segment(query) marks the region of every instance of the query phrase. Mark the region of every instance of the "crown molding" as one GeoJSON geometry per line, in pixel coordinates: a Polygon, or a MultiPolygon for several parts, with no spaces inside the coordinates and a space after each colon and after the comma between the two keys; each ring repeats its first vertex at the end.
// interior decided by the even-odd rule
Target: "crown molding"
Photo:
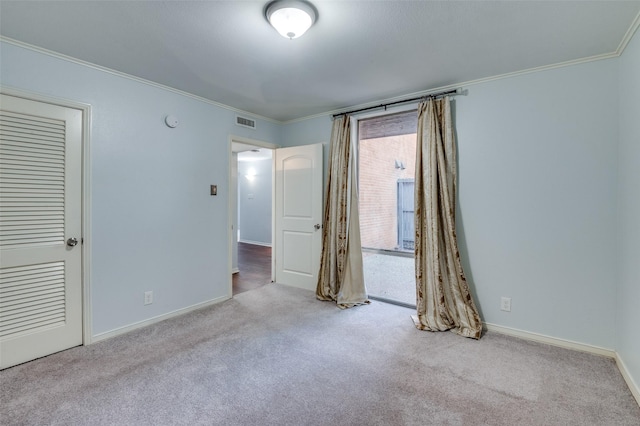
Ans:
{"type": "Polygon", "coordinates": [[[608,53],[577,59],[554,64],[531,68],[523,70],[468,81],[460,83],[437,87],[421,91],[409,93],[399,96],[377,100],[366,103],[354,105],[305,117],[290,120],[282,122],[282,124],[291,124],[311,119],[339,114],[346,111],[354,109],[366,108],[382,104],[391,103],[415,97],[420,97],[435,93],[456,89],[460,89],[493,81],[521,76],[528,74],[572,66],[590,62],[614,58],[621,55],[616,51],[608,53]]]}
{"type": "Polygon", "coordinates": [[[621,56],[630,41],[640,26],[640,11],[634,19],[622,39],[616,50],[612,52],[568,61],[502,74],[450,85],[437,87],[422,91],[411,93],[396,97],[373,101],[366,103],[349,106],[322,113],[290,120],[282,122],[282,124],[291,124],[311,119],[335,115],[350,110],[370,107],[386,103],[391,103],[400,100],[415,97],[425,96],[432,93],[481,84],[497,80],[515,77],[532,73],[539,72],[581,64],[601,60],[615,58],[621,56]]]}
{"type": "Polygon", "coordinates": [[[308,116],[287,120],[278,120],[262,116],[207,99],[187,92],[114,70],[56,52],[3,36],[0,36],[0,41],[8,43],[67,61],[88,67],[155,87],[231,111],[243,114],[272,123],[287,125],[341,113],[353,109],[365,108],[378,105],[382,103],[390,103],[408,98],[425,96],[432,93],[482,84],[493,81],[534,73],[577,65],[600,60],[615,58],[621,56],[630,41],[640,26],[640,11],[626,32],[616,50],[612,52],[528,69],[463,82],[424,90],[360,104],[352,105],[308,116]]]}
{"type": "Polygon", "coordinates": [[[145,79],[79,59],[57,52],[23,42],[4,36],[0,36],[0,42],[14,45],[29,50],[34,51],[52,57],[116,76],[130,80],[186,97],[211,105],[258,119],[269,122],[278,124],[282,124],[281,121],[266,117],[242,110],[184,91],[145,79]]]}
{"type": "Polygon", "coordinates": [[[620,56],[624,51],[626,47],[640,26],[640,11],[636,16],[634,20],[629,28],[623,37],[616,51],[617,55],[620,56]]]}

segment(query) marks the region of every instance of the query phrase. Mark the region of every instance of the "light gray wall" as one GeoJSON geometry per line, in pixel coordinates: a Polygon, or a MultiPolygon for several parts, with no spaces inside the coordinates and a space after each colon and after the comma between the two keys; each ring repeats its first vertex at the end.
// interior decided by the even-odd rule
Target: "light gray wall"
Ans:
{"type": "Polygon", "coordinates": [[[229,296],[228,278],[229,180],[229,134],[278,143],[282,126],[258,119],[256,131],[234,126],[235,112],[154,86],[3,42],[0,49],[2,85],[92,105],[91,152],[90,166],[91,176],[91,274],[93,334],[103,333],[203,302],[229,296]],[[165,114],[175,114],[182,122],[172,130],[163,124],[165,114]],[[143,295],[146,290],[154,290],[154,304],[143,306],[143,295]],[[219,185],[217,198],[209,195],[209,184],[219,185]]]}
{"type": "Polygon", "coordinates": [[[617,317],[617,344],[616,349],[634,379],[636,386],[640,386],[640,332],[637,327],[640,322],[640,278],[639,274],[640,258],[640,35],[638,31],[620,58],[620,144],[619,148],[618,225],[618,289],[616,309],[617,317]]]}
{"type": "MultiPolygon", "coordinates": [[[[606,60],[513,77],[471,86],[468,96],[455,97],[454,113],[457,127],[459,155],[459,191],[458,232],[467,275],[474,290],[483,318],[486,322],[607,348],[614,348],[616,176],[618,125],[617,60],[606,60]],[[512,297],[512,313],[499,311],[500,296],[512,297]]],[[[328,141],[331,130],[330,117],[319,117],[285,125],[283,140],[284,146],[328,141]]]]}
{"type": "Polygon", "coordinates": [[[468,276],[475,287],[483,317],[486,322],[607,348],[614,348],[616,178],[618,127],[616,60],[604,60],[499,80],[470,87],[469,96],[455,98],[459,156],[459,203],[458,228],[468,276]],[[511,313],[499,311],[500,296],[512,297],[511,313]]]}
{"type": "Polygon", "coordinates": [[[272,233],[272,159],[265,159],[256,161],[238,161],[239,222],[240,236],[240,241],[258,243],[271,246],[272,233]],[[246,178],[250,168],[255,170],[255,178],[251,181],[246,178]]]}

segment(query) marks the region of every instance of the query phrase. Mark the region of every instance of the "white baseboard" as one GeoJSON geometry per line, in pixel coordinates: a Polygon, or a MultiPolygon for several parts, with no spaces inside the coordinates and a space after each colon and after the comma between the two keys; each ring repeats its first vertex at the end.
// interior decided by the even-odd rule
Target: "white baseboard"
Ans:
{"type": "Polygon", "coordinates": [[[640,407],[640,388],[633,378],[630,374],[624,362],[618,353],[616,351],[615,356],[616,364],[636,401],[640,407]]]}
{"type": "Polygon", "coordinates": [[[92,336],[91,344],[114,337],[164,320],[182,315],[192,311],[222,302],[230,299],[230,296],[224,296],[193,305],[164,314],[122,327],[106,332],[100,333],[92,336]]]}
{"type": "Polygon", "coordinates": [[[236,267],[232,269],[232,274],[235,274],[240,272],[239,268],[237,267],[236,267]]]}
{"type": "Polygon", "coordinates": [[[249,240],[241,239],[237,242],[243,243],[262,246],[269,247],[273,246],[272,245],[271,243],[267,243],[249,240]]]}
{"type": "Polygon", "coordinates": [[[616,354],[614,350],[586,344],[559,338],[544,335],[537,333],[501,326],[489,323],[484,323],[484,325],[486,330],[517,337],[524,339],[538,342],[569,349],[581,351],[612,358],[616,358],[616,354]]]}
{"type": "Polygon", "coordinates": [[[617,352],[613,350],[591,345],[576,342],[564,339],[552,337],[540,334],[489,323],[483,323],[486,330],[508,335],[524,339],[538,342],[568,349],[581,351],[607,357],[613,358],[622,376],[639,406],[640,406],[640,389],[631,376],[624,362],[617,352]]]}

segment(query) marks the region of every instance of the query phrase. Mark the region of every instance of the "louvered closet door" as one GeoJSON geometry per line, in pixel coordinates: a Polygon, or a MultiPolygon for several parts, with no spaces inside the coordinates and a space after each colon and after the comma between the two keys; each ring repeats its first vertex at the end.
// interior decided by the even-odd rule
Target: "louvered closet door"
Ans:
{"type": "Polygon", "coordinates": [[[0,368],[4,368],[82,344],[81,265],[81,165],[82,111],[4,95],[0,96],[0,368]],[[75,238],[79,241],[77,246],[68,245],[66,240],[75,238]]]}

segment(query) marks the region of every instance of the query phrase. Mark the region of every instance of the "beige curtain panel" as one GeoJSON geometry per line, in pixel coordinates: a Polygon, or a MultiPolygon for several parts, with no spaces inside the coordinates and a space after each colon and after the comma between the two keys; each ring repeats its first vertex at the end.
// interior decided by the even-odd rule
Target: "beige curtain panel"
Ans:
{"type": "Polygon", "coordinates": [[[323,246],[316,295],[318,299],[335,301],[340,308],[347,308],[368,303],[364,280],[358,208],[357,183],[354,163],[355,159],[350,137],[350,116],[342,116],[334,120],[330,144],[329,172],[323,226],[323,246]]]}
{"type": "Polygon", "coordinates": [[[451,330],[463,336],[479,339],[482,332],[482,324],[462,268],[455,229],[456,191],[456,145],[452,126],[449,97],[438,100],[431,99],[419,105],[415,181],[415,266],[417,293],[417,314],[413,317],[416,327],[423,330],[438,331],[451,330]]]}

